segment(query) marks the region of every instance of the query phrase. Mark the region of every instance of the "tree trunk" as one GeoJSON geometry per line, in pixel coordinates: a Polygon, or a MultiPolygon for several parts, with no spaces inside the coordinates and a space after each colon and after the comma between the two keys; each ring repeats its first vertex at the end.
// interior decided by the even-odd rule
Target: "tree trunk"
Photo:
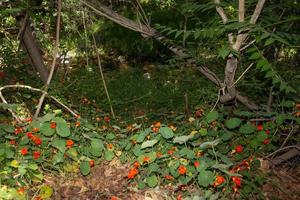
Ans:
{"type": "Polygon", "coordinates": [[[32,67],[38,72],[43,82],[46,83],[49,73],[44,64],[42,56],[42,52],[35,36],[32,28],[30,25],[30,20],[25,17],[25,15],[20,15],[16,17],[20,30],[20,40],[22,48],[27,54],[31,63],[32,67]]]}

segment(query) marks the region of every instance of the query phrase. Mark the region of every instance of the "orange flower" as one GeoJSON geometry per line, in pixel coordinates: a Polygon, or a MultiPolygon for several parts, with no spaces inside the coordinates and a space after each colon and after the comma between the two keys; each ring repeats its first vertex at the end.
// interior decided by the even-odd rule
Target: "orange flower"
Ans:
{"type": "Polygon", "coordinates": [[[182,197],[181,193],[179,193],[176,199],[177,200],[183,200],[182,197]]]}
{"type": "Polygon", "coordinates": [[[20,151],[21,154],[24,155],[28,154],[28,149],[26,148],[22,148],[20,151]]]}
{"type": "Polygon", "coordinates": [[[66,141],[66,144],[67,148],[71,148],[74,144],[73,140],[70,139],[66,141]]]}
{"type": "Polygon", "coordinates": [[[119,199],[115,196],[113,196],[112,195],[111,200],[117,200],[119,199]]]}
{"type": "Polygon", "coordinates": [[[155,133],[157,133],[159,130],[161,126],[161,123],[159,122],[157,122],[153,124],[152,127],[152,131],[155,133]]]}
{"type": "Polygon", "coordinates": [[[57,128],[56,127],[56,123],[55,122],[51,122],[50,124],[50,128],[53,129],[57,128]]]}
{"type": "Polygon", "coordinates": [[[133,165],[134,165],[135,168],[138,168],[140,166],[139,162],[135,161],[133,165]]]}
{"type": "Polygon", "coordinates": [[[214,183],[213,184],[214,187],[216,187],[224,183],[225,182],[225,178],[222,176],[217,176],[214,183]]]}
{"type": "Polygon", "coordinates": [[[34,151],[33,156],[34,159],[38,159],[40,156],[40,152],[38,151],[34,151]]]}
{"type": "Polygon", "coordinates": [[[181,175],[185,174],[187,170],[185,166],[181,165],[180,165],[178,169],[178,173],[181,175]]]}
{"type": "Polygon", "coordinates": [[[146,156],[143,158],[143,163],[147,162],[148,164],[150,160],[150,157],[146,156]]]}
{"type": "Polygon", "coordinates": [[[43,199],[39,196],[35,197],[35,200],[41,200],[43,199]]]}
{"type": "Polygon", "coordinates": [[[262,126],[261,124],[257,126],[257,131],[262,131],[264,129],[263,124],[262,126]]]}
{"type": "Polygon", "coordinates": [[[269,139],[265,139],[263,142],[264,145],[266,145],[270,143],[269,139]]]}
{"type": "Polygon", "coordinates": [[[31,123],[33,121],[31,117],[29,117],[25,120],[29,123],[31,123]]]}
{"type": "Polygon", "coordinates": [[[128,179],[133,179],[138,173],[138,171],[135,167],[133,168],[129,171],[128,176],[127,174],[128,179]]]}
{"type": "Polygon", "coordinates": [[[237,147],[236,145],[235,151],[238,153],[242,153],[243,151],[243,146],[242,145],[238,145],[237,147]]]}
{"type": "Polygon", "coordinates": [[[24,188],[26,187],[22,187],[18,189],[17,192],[23,194],[26,189],[24,188]]]}
{"type": "Polygon", "coordinates": [[[42,141],[41,138],[40,138],[37,136],[32,136],[31,138],[33,142],[37,145],[41,145],[42,141]]]}
{"type": "Polygon", "coordinates": [[[239,177],[235,177],[237,176],[233,177],[232,178],[233,183],[234,182],[236,187],[240,187],[241,185],[242,179],[239,177]]]}
{"type": "Polygon", "coordinates": [[[107,143],[107,148],[109,149],[113,149],[114,145],[113,147],[113,144],[109,143],[108,145],[107,143]]]}
{"type": "Polygon", "coordinates": [[[17,127],[17,129],[16,127],[14,132],[16,135],[21,133],[23,130],[21,127],[17,127]]]}
{"type": "Polygon", "coordinates": [[[162,154],[161,152],[157,152],[156,155],[157,158],[159,158],[163,155],[162,154]]]}
{"type": "Polygon", "coordinates": [[[89,163],[90,167],[94,167],[95,163],[94,160],[90,160],[89,163]]]}
{"type": "Polygon", "coordinates": [[[168,154],[171,155],[173,155],[174,151],[175,150],[168,150],[168,154]]]}
{"type": "Polygon", "coordinates": [[[33,137],[33,136],[32,132],[27,132],[26,134],[29,139],[33,137]]]}
{"type": "Polygon", "coordinates": [[[194,165],[197,169],[200,165],[199,161],[195,161],[194,164],[194,165]]]}
{"type": "Polygon", "coordinates": [[[78,121],[76,122],[75,123],[75,127],[78,127],[82,124],[78,121]]]}
{"type": "Polygon", "coordinates": [[[11,140],[9,143],[12,145],[15,145],[16,143],[16,141],[15,140],[11,140]]]}
{"type": "Polygon", "coordinates": [[[174,178],[174,177],[170,175],[166,175],[165,178],[167,180],[173,180],[174,178]]]}

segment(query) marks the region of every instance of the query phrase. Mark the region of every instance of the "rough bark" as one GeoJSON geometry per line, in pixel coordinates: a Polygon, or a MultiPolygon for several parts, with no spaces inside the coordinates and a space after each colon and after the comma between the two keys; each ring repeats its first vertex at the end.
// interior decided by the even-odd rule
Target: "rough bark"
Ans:
{"type": "Polygon", "coordinates": [[[30,19],[27,19],[24,15],[20,15],[16,18],[21,32],[20,37],[21,45],[23,49],[27,54],[31,63],[32,67],[38,72],[43,82],[46,83],[49,73],[44,64],[40,47],[34,34],[33,31],[32,27],[30,25],[30,19]]]}

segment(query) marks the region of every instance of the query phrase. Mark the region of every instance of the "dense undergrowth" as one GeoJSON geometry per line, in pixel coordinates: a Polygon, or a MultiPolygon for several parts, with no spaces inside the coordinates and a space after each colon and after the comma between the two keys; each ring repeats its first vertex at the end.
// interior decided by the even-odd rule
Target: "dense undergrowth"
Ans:
{"type": "MultiPolygon", "coordinates": [[[[253,113],[241,110],[230,112],[225,108],[219,107],[214,111],[210,111],[217,97],[215,88],[206,84],[206,80],[188,70],[166,70],[162,69],[149,71],[151,78],[147,79],[143,75],[146,71],[134,69],[116,73],[112,71],[106,73],[109,90],[117,117],[113,120],[108,111],[108,104],[102,88],[101,80],[95,73],[96,69],[75,69],[68,79],[62,80],[60,76],[54,81],[50,94],[61,98],[64,103],[72,106],[81,116],[72,116],[60,110],[48,100],[43,112],[43,116],[35,120],[28,118],[28,111],[33,110],[38,98],[35,93],[23,90],[15,90],[4,92],[10,101],[24,106],[28,109],[20,109],[20,105],[10,107],[27,121],[21,125],[7,119],[8,112],[2,111],[1,121],[1,183],[0,196],[5,199],[50,199],[54,189],[43,183],[44,176],[63,172],[69,174],[80,172],[87,176],[92,168],[105,160],[109,162],[117,158],[122,164],[130,163],[127,176],[128,186],[139,190],[166,185],[178,185],[178,191],[170,195],[170,199],[226,199],[230,198],[247,199],[249,195],[258,199],[264,199],[260,187],[265,182],[264,175],[259,169],[260,165],[258,158],[276,150],[287,133],[292,129],[299,127],[299,106],[295,102],[286,100],[275,106],[274,112],[266,113],[253,113]],[[189,95],[190,114],[184,113],[184,93],[189,95]],[[186,187],[193,188],[193,192],[186,187]]],[[[10,84],[17,83],[31,85],[37,84],[25,77],[15,80],[7,76],[3,82],[14,81],[10,84]]],[[[299,136],[289,138],[289,144],[295,144],[299,136]]],[[[263,102],[268,97],[261,97],[263,102]]]]}

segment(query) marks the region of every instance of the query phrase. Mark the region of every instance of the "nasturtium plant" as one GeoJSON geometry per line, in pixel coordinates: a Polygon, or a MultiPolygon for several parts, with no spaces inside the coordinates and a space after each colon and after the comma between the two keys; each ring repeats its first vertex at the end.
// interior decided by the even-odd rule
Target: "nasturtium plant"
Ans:
{"type": "Polygon", "coordinates": [[[225,121],[225,126],[229,129],[234,129],[240,126],[241,122],[242,121],[238,118],[232,118],[225,121]]]}

